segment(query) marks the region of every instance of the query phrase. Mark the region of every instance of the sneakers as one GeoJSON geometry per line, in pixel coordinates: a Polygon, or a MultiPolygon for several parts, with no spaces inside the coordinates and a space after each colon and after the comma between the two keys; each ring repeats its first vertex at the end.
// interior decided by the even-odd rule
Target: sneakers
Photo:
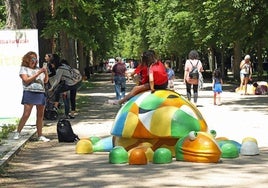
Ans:
{"type": "Polygon", "coordinates": [[[21,137],[21,136],[19,132],[15,132],[13,139],[16,140],[20,139],[21,137]]]}
{"type": "Polygon", "coordinates": [[[69,114],[68,117],[70,119],[75,119],[75,116],[73,116],[69,114]]]}
{"type": "Polygon", "coordinates": [[[38,139],[38,141],[49,142],[51,140],[49,139],[44,136],[40,136],[38,139]]]}
{"type": "Polygon", "coordinates": [[[108,104],[117,105],[119,105],[119,100],[108,100],[108,104]]]}

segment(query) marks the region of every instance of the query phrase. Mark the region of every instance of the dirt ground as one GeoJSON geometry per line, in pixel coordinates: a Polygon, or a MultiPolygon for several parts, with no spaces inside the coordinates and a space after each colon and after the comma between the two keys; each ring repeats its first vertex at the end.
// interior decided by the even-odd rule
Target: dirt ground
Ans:
{"type": "MultiPolygon", "coordinates": [[[[104,187],[108,188],[115,187],[268,187],[268,181],[267,177],[268,169],[268,144],[266,145],[265,138],[261,142],[260,155],[252,156],[241,156],[235,159],[223,159],[217,164],[209,164],[172,161],[172,163],[159,165],[150,163],[147,165],[131,165],[125,164],[119,165],[109,164],[108,159],[109,154],[106,152],[102,152],[86,155],[79,155],[75,153],[75,143],[59,143],[57,139],[56,128],[56,121],[47,121],[43,133],[53,140],[47,143],[38,142],[34,139],[27,143],[25,147],[21,150],[1,173],[0,178],[0,187],[5,188],[19,187],[22,188],[30,187],[34,188],[57,187],[104,187]]],[[[110,129],[119,107],[106,104],[107,99],[111,99],[115,96],[113,87],[109,81],[109,74],[101,74],[93,81],[95,85],[94,88],[89,87],[79,92],[78,98],[89,99],[81,101],[81,106],[75,119],[71,120],[74,130],[81,137],[86,137],[90,135],[95,135],[100,137],[109,135],[110,129]]],[[[248,103],[246,110],[244,104],[240,99],[234,100],[231,92],[224,94],[225,105],[213,108],[211,95],[211,91],[204,91],[200,93],[200,100],[204,107],[199,109],[208,120],[208,125],[212,124],[214,128],[219,120],[212,117],[217,115],[222,116],[224,112],[227,114],[219,119],[224,122],[224,126],[218,125],[218,129],[225,134],[229,133],[232,128],[226,129],[226,126],[230,126],[231,119],[244,113],[249,122],[254,120],[247,117],[250,114],[263,118],[252,128],[258,130],[257,134],[267,135],[267,127],[263,128],[268,122],[267,96],[258,98],[254,96],[254,100],[247,96],[242,99],[248,103]]],[[[245,121],[239,128],[232,130],[238,134],[244,131],[241,126],[248,126],[245,121]]],[[[236,138],[241,138],[250,134],[251,128],[248,133],[236,138]]],[[[130,89],[133,84],[128,84],[130,89]]],[[[179,87],[183,87],[181,83],[179,87]]]]}

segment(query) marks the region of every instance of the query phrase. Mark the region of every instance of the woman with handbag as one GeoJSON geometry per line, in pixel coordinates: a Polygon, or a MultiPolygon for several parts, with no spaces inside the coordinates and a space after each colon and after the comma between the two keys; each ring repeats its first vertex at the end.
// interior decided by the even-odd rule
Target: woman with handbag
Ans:
{"type": "Polygon", "coordinates": [[[184,72],[184,82],[186,85],[186,91],[188,100],[191,101],[191,89],[193,86],[194,101],[195,105],[196,105],[198,97],[198,92],[199,76],[194,77],[190,76],[190,74],[195,67],[196,67],[198,72],[196,73],[199,75],[199,72],[203,72],[203,69],[201,61],[199,59],[199,55],[197,51],[196,50],[192,50],[191,52],[190,50],[188,57],[190,59],[186,60],[184,72]]]}

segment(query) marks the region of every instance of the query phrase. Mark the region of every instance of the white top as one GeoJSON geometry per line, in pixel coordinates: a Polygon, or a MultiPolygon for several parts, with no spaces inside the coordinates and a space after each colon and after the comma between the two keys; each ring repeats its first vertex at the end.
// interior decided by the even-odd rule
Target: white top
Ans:
{"type": "MultiPolygon", "coordinates": [[[[22,81],[23,86],[23,90],[25,91],[40,92],[45,92],[44,82],[45,76],[44,72],[43,74],[42,72],[34,81],[27,85],[22,81]]],[[[38,72],[40,68],[38,67],[37,67],[34,69],[28,67],[22,66],[21,66],[19,74],[21,74],[19,75],[25,74],[29,77],[34,75],[38,72]]]]}

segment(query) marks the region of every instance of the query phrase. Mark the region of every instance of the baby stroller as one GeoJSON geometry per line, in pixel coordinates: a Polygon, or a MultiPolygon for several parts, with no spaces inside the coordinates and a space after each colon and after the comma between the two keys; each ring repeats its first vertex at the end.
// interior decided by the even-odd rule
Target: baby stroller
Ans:
{"type": "Polygon", "coordinates": [[[44,114],[44,118],[47,120],[54,120],[58,119],[58,113],[56,109],[54,107],[54,92],[52,91],[48,91],[49,86],[47,87],[46,88],[46,94],[47,98],[44,114]]]}

